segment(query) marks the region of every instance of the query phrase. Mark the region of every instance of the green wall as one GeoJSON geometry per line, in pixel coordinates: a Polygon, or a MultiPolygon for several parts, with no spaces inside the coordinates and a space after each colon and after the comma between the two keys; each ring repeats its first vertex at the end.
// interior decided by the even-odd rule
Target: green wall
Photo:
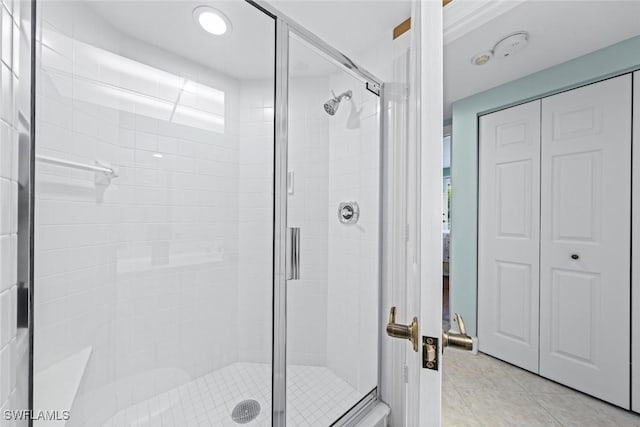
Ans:
{"type": "Polygon", "coordinates": [[[452,222],[450,276],[450,301],[451,313],[459,312],[463,317],[468,331],[475,336],[477,332],[476,326],[477,268],[477,184],[478,166],[477,162],[478,150],[477,140],[478,130],[478,115],[545,96],[640,68],[640,35],[619,43],[500,86],[460,100],[453,104],[452,131],[452,165],[451,169],[452,191],[452,222]]]}

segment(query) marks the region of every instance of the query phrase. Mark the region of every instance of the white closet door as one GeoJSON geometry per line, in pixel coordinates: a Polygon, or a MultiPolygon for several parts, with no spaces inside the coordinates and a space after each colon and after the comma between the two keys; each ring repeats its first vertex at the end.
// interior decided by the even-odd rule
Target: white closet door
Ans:
{"type": "Polygon", "coordinates": [[[540,308],[540,374],[544,376],[620,406],[629,408],[630,268],[631,77],[627,75],[566,92],[544,99],[542,105],[540,308]]]}
{"type": "Polygon", "coordinates": [[[633,232],[632,241],[632,253],[636,255],[632,261],[632,368],[632,410],[636,412],[640,412],[640,222],[636,219],[640,218],[640,72],[636,72],[633,77],[634,83],[633,106],[633,166],[633,176],[632,181],[633,185],[632,204],[632,228],[633,232]]]}
{"type": "Polygon", "coordinates": [[[478,288],[478,328],[479,350],[531,371],[538,372],[539,244],[540,164],[540,102],[539,100],[480,117],[480,124],[478,288]]]}

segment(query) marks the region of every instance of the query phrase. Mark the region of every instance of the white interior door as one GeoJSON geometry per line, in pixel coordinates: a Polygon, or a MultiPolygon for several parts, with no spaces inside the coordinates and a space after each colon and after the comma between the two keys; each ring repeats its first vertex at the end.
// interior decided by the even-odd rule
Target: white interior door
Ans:
{"type": "MultiPolygon", "coordinates": [[[[441,2],[412,0],[412,51],[410,89],[416,97],[410,99],[409,142],[416,151],[409,150],[409,158],[416,166],[417,172],[410,181],[408,192],[418,196],[408,203],[408,225],[407,260],[411,265],[407,275],[407,312],[418,316],[420,343],[425,336],[440,337],[442,333],[442,276],[441,199],[442,161],[443,79],[442,6],[441,2]]],[[[400,408],[406,415],[404,425],[408,427],[436,427],[441,425],[441,370],[423,369],[422,364],[422,344],[416,353],[407,345],[407,369],[406,408],[400,408]]],[[[442,357],[441,348],[437,359],[442,357]]]]}
{"type": "Polygon", "coordinates": [[[541,244],[540,273],[540,374],[620,406],[629,408],[629,335],[630,259],[631,75],[626,75],[546,98],[542,102],[541,244]]]}
{"type": "Polygon", "coordinates": [[[540,157],[540,100],[527,103],[480,117],[479,214],[478,265],[478,328],[479,350],[533,372],[538,372],[539,245],[540,157]]]}

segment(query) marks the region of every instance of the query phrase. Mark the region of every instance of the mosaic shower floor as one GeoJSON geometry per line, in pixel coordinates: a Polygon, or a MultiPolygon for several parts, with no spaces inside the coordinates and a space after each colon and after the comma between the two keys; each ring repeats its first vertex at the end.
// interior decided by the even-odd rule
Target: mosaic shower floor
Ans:
{"type": "MultiPolygon", "coordinates": [[[[239,426],[232,419],[232,411],[239,402],[248,399],[253,399],[259,402],[261,408],[258,417],[252,421],[243,425],[251,427],[256,426],[271,427],[271,366],[266,364],[248,363],[235,363],[222,369],[210,373],[183,385],[120,411],[104,424],[104,427],[144,427],[148,426],[169,427],[224,427],[239,426]]],[[[288,371],[287,404],[287,424],[299,427],[327,427],[361,399],[363,395],[327,368],[312,366],[290,366],[288,371]]]]}

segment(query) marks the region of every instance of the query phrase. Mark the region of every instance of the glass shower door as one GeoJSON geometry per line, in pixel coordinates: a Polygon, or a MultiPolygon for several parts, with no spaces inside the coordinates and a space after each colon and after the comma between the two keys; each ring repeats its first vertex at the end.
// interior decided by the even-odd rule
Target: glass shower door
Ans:
{"type": "Polygon", "coordinates": [[[35,284],[34,403],[36,410],[70,410],[67,426],[228,425],[251,416],[258,425],[271,426],[271,401],[273,224],[274,92],[275,19],[245,1],[212,1],[204,12],[198,3],[175,1],[72,1],[38,1],[37,39],[35,284]],[[205,13],[221,13],[229,24],[225,36],[208,33],[203,26],[205,13]]]}
{"type": "Polygon", "coordinates": [[[290,249],[293,253],[287,286],[287,364],[286,369],[287,425],[330,425],[339,420],[354,406],[375,398],[378,377],[380,261],[380,136],[378,111],[379,97],[367,89],[367,83],[334,62],[313,46],[292,33],[289,42],[287,216],[290,249]]]}

